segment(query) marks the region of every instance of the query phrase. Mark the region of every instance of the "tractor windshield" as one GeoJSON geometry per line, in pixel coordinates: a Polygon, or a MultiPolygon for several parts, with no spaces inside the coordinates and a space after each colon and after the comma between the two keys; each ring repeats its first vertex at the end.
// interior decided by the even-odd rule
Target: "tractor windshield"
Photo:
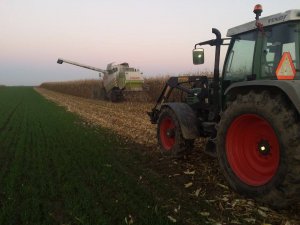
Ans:
{"type": "Polygon", "coordinates": [[[257,32],[249,32],[247,33],[241,34],[232,38],[227,57],[226,63],[224,69],[224,79],[233,81],[237,81],[244,80],[248,76],[253,74],[252,70],[255,47],[256,42],[257,38],[257,32]]]}
{"type": "Polygon", "coordinates": [[[296,75],[295,79],[300,79],[300,65],[299,61],[300,57],[299,58],[300,50],[300,27],[299,23],[291,22],[293,23],[287,23],[265,28],[265,33],[264,37],[262,53],[261,62],[261,78],[265,79],[265,78],[269,79],[272,78],[276,79],[276,75],[275,73],[284,52],[288,52],[290,55],[295,68],[296,68],[296,75]]]}

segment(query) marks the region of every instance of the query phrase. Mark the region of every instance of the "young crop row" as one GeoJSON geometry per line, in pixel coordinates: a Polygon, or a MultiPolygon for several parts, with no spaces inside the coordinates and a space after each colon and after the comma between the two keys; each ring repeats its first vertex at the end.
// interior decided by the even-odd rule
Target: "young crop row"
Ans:
{"type": "MultiPolygon", "coordinates": [[[[154,187],[137,184],[141,175],[148,177],[156,184],[163,183],[159,174],[151,174],[148,169],[143,167],[144,163],[136,163],[138,155],[132,151],[130,153],[125,151],[126,147],[109,131],[99,128],[95,129],[86,126],[79,117],[52,103],[41,96],[31,88],[0,88],[0,207],[0,224],[124,224],[125,218],[129,221],[134,221],[138,224],[169,224],[168,218],[161,213],[159,204],[148,188],[155,189],[154,187]]],[[[166,192],[162,189],[157,193],[157,199],[170,198],[170,191],[166,192]]],[[[141,160],[146,162],[146,158],[141,160]]]]}

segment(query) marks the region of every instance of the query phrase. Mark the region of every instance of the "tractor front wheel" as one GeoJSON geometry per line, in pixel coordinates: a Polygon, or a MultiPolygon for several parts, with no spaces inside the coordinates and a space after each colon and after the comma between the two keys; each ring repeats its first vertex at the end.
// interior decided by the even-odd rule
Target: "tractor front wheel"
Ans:
{"type": "Polygon", "coordinates": [[[251,92],[244,95],[238,95],[234,101],[230,102],[221,117],[217,137],[218,141],[217,148],[218,159],[222,170],[231,187],[241,193],[257,199],[278,208],[282,208],[286,207],[292,203],[300,200],[299,196],[300,188],[300,126],[297,114],[292,106],[288,104],[286,99],[279,95],[273,96],[267,91],[260,93],[251,92]]]}
{"type": "Polygon", "coordinates": [[[157,133],[158,143],[161,153],[165,156],[176,158],[181,158],[192,150],[194,142],[194,140],[188,140],[183,137],[182,134],[179,122],[175,114],[171,108],[164,107],[161,112],[158,121],[157,133]]]}

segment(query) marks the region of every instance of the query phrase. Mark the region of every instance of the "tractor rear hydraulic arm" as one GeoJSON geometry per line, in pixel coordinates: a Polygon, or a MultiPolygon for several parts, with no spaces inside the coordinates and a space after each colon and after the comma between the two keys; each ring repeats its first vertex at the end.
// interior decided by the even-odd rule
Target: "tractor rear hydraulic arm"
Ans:
{"type": "Polygon", "coordinates": [[[184,76],[180,77],[170,77],[168,81],[166,83],[162,91],[162,92],[158,98],[156,104],[152,110],[151,112],[147,112],[149,116],[152,123],[154,124],[157,122],[159,114],[161,107],[168,99],[174,88],[191,95],[195,95],[195,93],[191,91],[192,90],[181,85],[187,83],[194,83],[198,82],[203,83],[207,83],[207,79],[208,80],[206,76],[184,76]]]}

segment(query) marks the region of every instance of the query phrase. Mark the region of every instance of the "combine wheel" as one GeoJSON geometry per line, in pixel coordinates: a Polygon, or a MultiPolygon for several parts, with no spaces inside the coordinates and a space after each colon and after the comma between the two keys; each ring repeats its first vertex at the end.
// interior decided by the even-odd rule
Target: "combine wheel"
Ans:
{"type": "Polygon", "coordinates": [[[106,91],[102,86],[100,89],[100,94],[99,99],[104,100],[108,100],[108,96],[106,91]]]}
{"type": "Polygon", "coordinates": [[[219,125],[217,151],[219,162],[225,176],[232,188],[241,193],[255,198],[276,208],[284,208],[290,205],[294,202],[299,202],[300,198],[300,125],[297,114],[292,106],[281,96],[272,96],[267,92],[257,93],[251,92],[245,95],[241,95],[237,96],[236,100],[230,103],[221,118],[219,125]]]}
{"type": "Polygon", "coordinates": [[[116,90],[112,90],[111,93],[110,98],[111,102],[117,102],[118,101],[118,97],[117,92],[116,90]]]}
{"type": "Polygon", "coordinates": [[[122,90],[118,89],[113,89],[110,94],[110,98],[111,102],[119,102],[123,100],[123,97],[122,90]]]}
{"type": "Polygon", "coordinates": [[[161,152],[164,156],[166,156],[174,158],[180,158],[182,157],[190,151],[192,150],[194,142],[194,140],[188,140],[183,138],[179,122],[174,112],[170,108],[166,107],[164,108],[163,108],[160,114],[158,121],[157,134],[159,147],[161,152]]]}

